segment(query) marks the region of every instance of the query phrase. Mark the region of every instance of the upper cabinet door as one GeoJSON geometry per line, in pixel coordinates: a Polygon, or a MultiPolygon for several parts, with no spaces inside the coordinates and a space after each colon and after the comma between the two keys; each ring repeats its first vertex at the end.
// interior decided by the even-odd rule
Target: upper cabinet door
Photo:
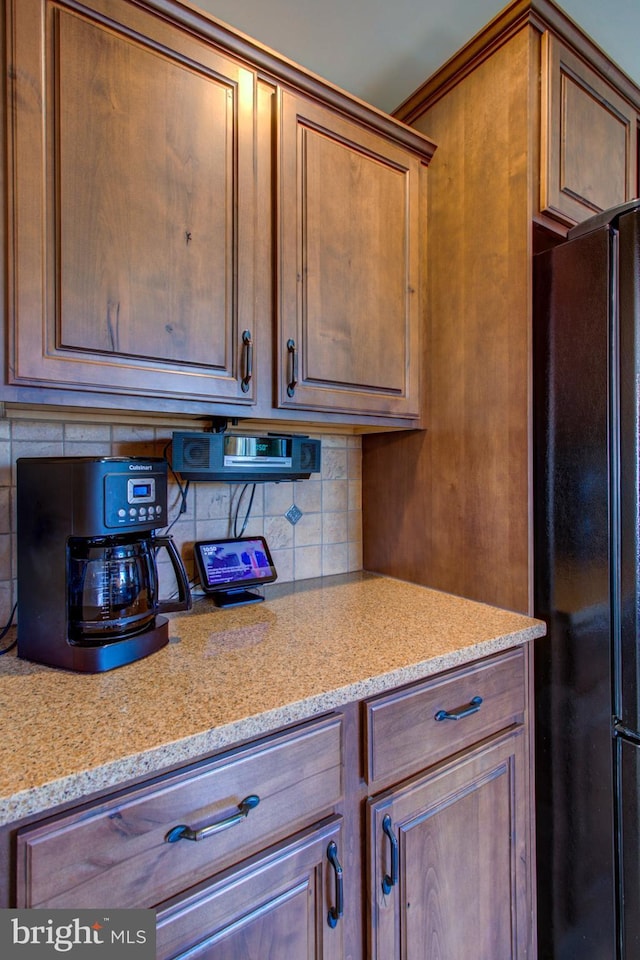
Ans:
{"type": "Polygon", "coordinates": [[[9,382],[18,385],[56,385],[75,389],[165,397],[254,401],[254,384],[250,374],[254,303],[254,74],[182,29],[123,0],[91,0],[91,9],[44,0],[10,0],[10,148],[9,181],[10,209],[9,382]]]}
{"type": "Polygon", "coordinates": [[[542,36],[541,211],[569,225],[574,225],[601,211],[633,198],[637,191],[638,116],[634,108],[600,75],[548,31],[542,36]]]}
{"type": "Polygon", "coordinates": [[[278,220],[278,405],[284,407],[406,417],[419,416],[419,391],[421,304],[421,161],[404,148],[327,108],[286,91],[281,91],[279,125],[278,220]]]}

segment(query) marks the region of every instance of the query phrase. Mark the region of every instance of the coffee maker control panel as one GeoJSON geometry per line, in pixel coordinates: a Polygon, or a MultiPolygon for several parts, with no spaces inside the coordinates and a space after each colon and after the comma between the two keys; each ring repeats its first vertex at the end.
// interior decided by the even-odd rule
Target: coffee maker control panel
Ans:
{"type": "Polygon", "coordinates": [[[166,470],[158,470],[158,464],[151,461],[147,463],[135,462],[123,464],[124,469],[104,473],[104,515],[105,525],[110,528],[121,528],[125,526],[143,526],[148,529],[166,525],[167,499],[167,485],[166,470]]]}

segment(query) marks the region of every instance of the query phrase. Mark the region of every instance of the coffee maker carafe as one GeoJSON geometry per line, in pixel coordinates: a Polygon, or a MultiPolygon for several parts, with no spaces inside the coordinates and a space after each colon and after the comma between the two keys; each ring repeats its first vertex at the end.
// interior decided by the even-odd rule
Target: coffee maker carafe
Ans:
{"type": "Polygon", "coordinates": [[[85,672],[101,672],[136,660],[162,648],[168,641],[168,620],[159,614],[190,608],[191,597],[186,573],[172,537],[155,535],[155,530],[167,524],[167,462],[159,458],[78,457],[74,458],[20,458],[17,462],[18,538],[18,655],[31,660],[85,672]],[[169,557],[177,585],[177,599],[159,599],[157,555],[163,549],[169,557]]]}

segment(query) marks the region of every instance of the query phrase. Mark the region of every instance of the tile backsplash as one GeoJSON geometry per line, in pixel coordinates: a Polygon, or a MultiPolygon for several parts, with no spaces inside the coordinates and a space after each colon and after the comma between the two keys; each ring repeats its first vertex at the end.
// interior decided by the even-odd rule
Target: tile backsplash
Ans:
{"type": "MultiPolygon", "coordinates": [[[[280,581],[289,581],[362,569],[361,474],[361,437],[299,430],[320,438],[322,443],[322,471],[305,481],[257,484],[243,535],[264,534],[271,550],[280,581]],[[294,504],[302,514],[294,526],[285,515],[294,504]]],[[[133,425],[24,418],[0,419],[0,626],[6,622],[17,596],[15,462],[21,456],[163,456],[175,427],[133,425]]],[[[242,484],[190,483],[184,513],[180,513],[180,489],[171,478],[169,486],[169,523],[190,578],[194,576],[192,543],[196,540],[221,538],[241,531],[251,499],[251,487],[244,489],[242,484]]],[[[170,566],[165,562],[160,564],[161,584],[170,566]]]]}

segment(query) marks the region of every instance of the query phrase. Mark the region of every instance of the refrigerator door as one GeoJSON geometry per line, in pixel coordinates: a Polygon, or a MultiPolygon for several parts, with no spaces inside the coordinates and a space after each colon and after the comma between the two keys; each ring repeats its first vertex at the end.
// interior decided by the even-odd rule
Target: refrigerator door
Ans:
{"type": "Polygon", "coordinates": [[[620,217],[618,221],[618,275],[617,334],[612,348],[618,353],[618,381],[614,386],[614,399],[612,405],[612,446],[615,454],[614,467],[618,474],[614,512],[612,542],[618,544],[614,557],[613,589],[615,598],[614,611],[618,614],[616,623],[614,712],[623,726],[633,733],[640,733],[640,697],[638,680],[640,668],[638,641],[640,614],[639,580],[640,534],[640,286],[640,209],[620,217]]]}
{"type": "Polygon", "coordinates": [[[621,939],[622,945],[621,960],[637,960],[640,955],[640,807],[638,786],[640,782],[640,747],[621,738],[618,742],[618,755],[620,762],[620,828],[623,841],[620,845],[620,870],[622,882],[621,899],[621,939]]]}
{"type": "Polygon", "coordinates": [[[609,556],[610,495],[608,408],[609,404],[609,324],[612,285],[611,230],[606,226],[536,257],[534,349],[535,456],[534,502],[536,615],[547,620],[548,635],[536,643],[536,758],[538,901],[540,957],[549,960],[612,960],[616,955],[616,904],[613,766],[610,579],[609,556]]]}

